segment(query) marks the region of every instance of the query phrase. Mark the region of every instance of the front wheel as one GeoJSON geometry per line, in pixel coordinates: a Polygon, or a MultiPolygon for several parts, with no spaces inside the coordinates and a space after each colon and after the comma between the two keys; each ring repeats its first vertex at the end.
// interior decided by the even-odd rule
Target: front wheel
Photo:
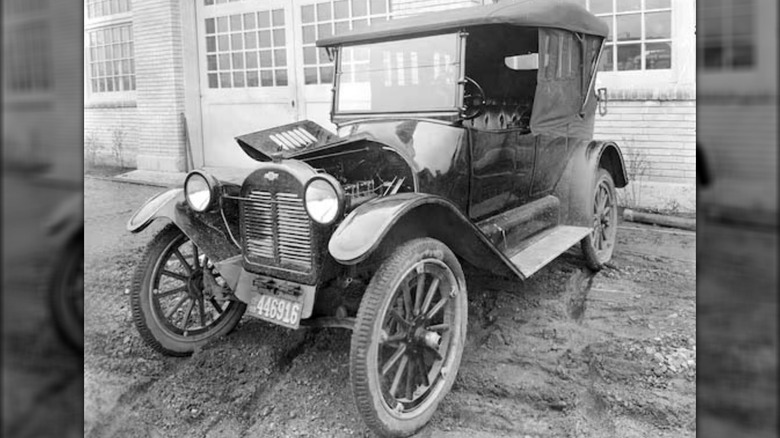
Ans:
{"type": "Polygon", "coordinates": [[[618,221],[616,195],[616,190],[612,176],[607,170],[600,168],[596,176],[592,198],[593,203],[592,214],[592,232],[582,240],[581,246],[587,266],[593,270],[600,270],[611,259],[615,246],[618,221]]]}
{"type": "Polygon", "coordinates": [[[460,364],[467,328],[467,294],[464,275],[458,260],[448,247],[439,241],[427,237],[409,241],[398,248],[381,265],[368,286],[359,309],[351,342],[350,369],[353,394],[358,409],[367,425],[376,433],[383,436],[408,436],[420,429],[430,420],[438,405],[452,387],[460,364]]]}
{"type": "Polygon", "coordinates": [[[208,270],[220,286],[226,286],[205,255],[200,253],[198,248],[177,226],[169,225],[159,232],[149,244],[135,273],[130,296],[134,322],[141,336],[150,347],[164,354],[174,356],[186,356],[213,339],[229,333],[238,323],[246,309],[246,305],[238,301],[219,301],[216,296],[212,296],[204,286],[204,270],[208,270]]]}

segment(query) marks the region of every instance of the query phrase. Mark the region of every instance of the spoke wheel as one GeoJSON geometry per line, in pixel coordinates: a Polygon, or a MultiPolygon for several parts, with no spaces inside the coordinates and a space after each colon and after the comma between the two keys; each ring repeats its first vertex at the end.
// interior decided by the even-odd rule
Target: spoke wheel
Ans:
{"type": "Polygon", "coordinates": [[[83,273],[84,259],[83,234],[78,234],[65,248],[59,257],[57,266],[51,278],[49,289],[50,307],[57,331],[63,340],[76,351],[83,351],[83,332],[84,312],[83,307],[84,285],[83,273]]]}
{"type": "Polygon", "coordinates": [[[352,340],[350,365],[353,391],[357,406],[367,424],[377,433],[384,436],[408,436],[423,427],[430,419],[439,403],[449,391],[457,373],[465,340],[467,317],[467,303],[465,281],[462,270],[454,254],[441,242],[426,238],[413,240],[401,246],[382,264],[369,285],[360,307],[352,340]]]}
{"type": "Polygon", "coordinates": [[[169,225],[157,234],[147,248],[142,261],[136,270],[131,293],[131,303],[135,325],[145,342],[156,350],[169,355],[180,356],[189,355],[196,349],[213,339],[229,332],[235,327],[246,309],[246,304],[235,301],[219,301],[204,288],[204,275],[206,270],[215,277],[218,284],[225,286],[224,281],[214,269],[207,256],[175,226],[169,225]]]}
{"type": "Polygon", "coordinates": [[[592,221],[592,232],[582,241],[582,247],[586,262],[591,269],[600,270],[611,258],[614,250],[618,221],[615,185],[611,176],[605,169],[599,169],[593,192],[592,221]]]}

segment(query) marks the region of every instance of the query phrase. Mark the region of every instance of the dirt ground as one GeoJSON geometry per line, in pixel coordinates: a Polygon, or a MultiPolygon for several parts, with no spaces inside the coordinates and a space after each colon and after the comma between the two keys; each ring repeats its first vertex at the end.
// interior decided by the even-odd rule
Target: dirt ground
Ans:
{"type": "MultiPolygon", "coordinates": [[[[616,254],[610,266],[594,276],[585,272],[577,249],[565,254],[523,284],[475,278],[470,282],[468,340],[456,384],[420,437],[694,437],[696,432],[696,233],[626,223],[621,226],[616,254]]],[[[87,178],[85,183],[86,213],[86,305],[84,372],[86,437],[188,436],[196,437],[371,436],[353,407],[348,370],[350,333],[342,328],[292,331],[246,317],[232,334],[211,344],[189,359],[165,358],[146,347],[132,325],[127,295],[132,271],[157,225],[136,236],[124,232],[124,223],[134,208],[159,189],[87,178]]]]}

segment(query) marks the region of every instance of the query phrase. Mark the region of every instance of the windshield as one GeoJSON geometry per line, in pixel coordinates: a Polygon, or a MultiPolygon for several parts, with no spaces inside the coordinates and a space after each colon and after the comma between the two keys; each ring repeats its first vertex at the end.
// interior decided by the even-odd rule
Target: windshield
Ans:
{"type": "Polygon", "coordinates": [[[387,42],[343,47],[339,56],[340,68],[337,78],[336,113],[371,113],[437,111],[453,111],[459,106],[458,83],[460,72],[459,47],[460,39],[457,33],[387,42]]]}

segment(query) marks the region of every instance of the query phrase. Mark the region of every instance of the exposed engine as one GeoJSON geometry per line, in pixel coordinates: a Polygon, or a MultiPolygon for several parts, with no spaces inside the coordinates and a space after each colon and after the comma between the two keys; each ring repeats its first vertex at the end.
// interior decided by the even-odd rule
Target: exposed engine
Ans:
{"type": "Polygon", "coordinates": [[[328,173],[341,183],[348,200],[348,210],[373,198],[401,192],[414,191],[414,185],[411,169],[396,151],[375,143],[365,142],[361,142],[343,147],[321,151],[317,154],[302,159],[320,172],[328,173]]]}

